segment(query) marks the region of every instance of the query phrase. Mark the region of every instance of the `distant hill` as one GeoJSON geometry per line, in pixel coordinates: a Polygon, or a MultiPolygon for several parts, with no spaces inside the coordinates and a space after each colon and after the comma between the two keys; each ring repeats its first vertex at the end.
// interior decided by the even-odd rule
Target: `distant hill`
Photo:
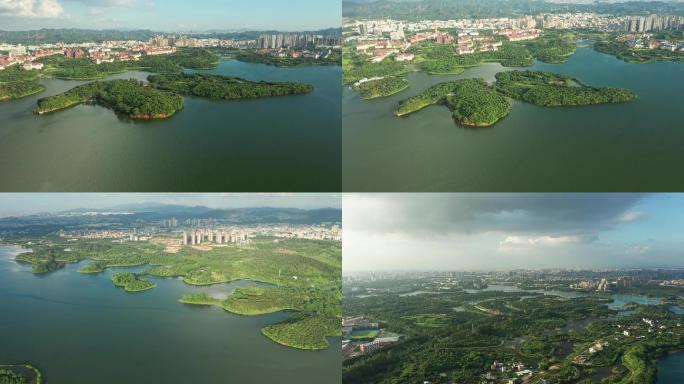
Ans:
{"type": "Polygon", "coordinates": [[[556,1],[557,2],[534,0],[426,0],[408,1],[370,0],[343,0],[343,17],[362,19],[371,18],[392,18],[408,20],[418,20],[431,19],[438,20],[468,18],[514,17],[544,13],[571,12],[592,12],[619,15],[635,15],[655,13],[678,15],[684,15],[684,2],[678,1],[663,2],[659,1],[598,2],[590,4],[586,3],[582,4],[556,1]]]}
{"type": "MultiPolygon", "coordinates": [[[[33,44],[56,43],[60,42],[69,43],[74,43],[88,41],[101,42],[107,40],[137,40],[146,41],[155,35],[160,33],[169,34],[169,32],[162,32],[143,29],[139,30],[125,30],[107,29],[103,30],[85,29],[68,29],[46,29],[22,31],[4,31],[0,30],[0,42],[15,44],[33,44]]],[[[316,31],[289,32],[267,31],[224,31],[194,32],[178,32],[189,36],[201,38],[244,39],[254,39],[264,33],[299,33],[329,35],[337,35],[341,34],[341,28],[332,28],[316,31]]]]}

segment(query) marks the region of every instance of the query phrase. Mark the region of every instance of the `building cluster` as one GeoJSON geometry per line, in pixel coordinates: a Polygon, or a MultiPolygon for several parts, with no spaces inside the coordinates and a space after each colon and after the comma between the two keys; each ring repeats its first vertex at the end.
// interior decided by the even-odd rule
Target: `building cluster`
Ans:
{"type": "Polygon", "coordinates": [[[599,353],[603,350],[610,345],[608,341],[603,341],[597,340],[592,346],[585,350],[581,352],[573,359],[573,363],[579,365],[591,365],[587,363],[593,356],[599,353]]]}
{"type": "Polygon", "coordinates": [[[340,47],[341,43],[341,37],[336,35],[293,34],[265,34],[258,37],[256,41],[256,47],[262,49],[279,49],[283,48],[294,49],[308,49],[340,47]]]}
{"type": "Polygon", "coordinates": [[[58,237],[65,238],[74,240],[81,239],[128,239],[133,235],[130,231],[118,230],[108,230],[86,231],[66,231],[62,229],[58,233],[58,237]]]}
{"type": "Polygon", "coordinates": [[[360,38],[367,36],[387,36],[391,39],[402,39],[405,32],[413,33],[439,29],[479,30],[524,29],[589,29],[610,32],[619,31],[640,32],[660,30],[684,30],[684,17],[670,15],[624,16],[617,17],[612,15],[591,13],[550,13],[534,15],[528,15],[517,18],[499,18],[444,20],[427,20],[411,22],[401,20],[385,19],[350,21],[344,25],[345,30],[352,30],[356,33],[347,39],[360,38]]]}
{"type": "Polygon", "coordinates": [[[600,292],[607,292],[615,290],[632,288],[634,285],[634,281],[632,277],[626,276],[622,276],[613,281],[603,278],[595,280],[584,280],[579,282],[575,284],[571,284],[570,288],[574,289],[589,290],[594,290],[600,292]]]}
{"type": "Polygon", "coordinates": [[[234,230],[222,229],[199,229],[189,232],[183,231],[181,235],[181,243],[184,245],[218,244],[229,244],[240,245],[249,244],[250,240],[248,233],[234,230]]]}
{"type": "Polygon", "coordinates": [[[521,362],[511,362],[507,363],[495,361],[490,366],[490,371],[481,376],[485,383],[495,382],[498,383],[516,383],[519,378],[523,383],[528,382],[532,376],[533,372],[529,369],[521,362]]]}
{"type": "Polygon", "coordinates": [[[652,34],[646,33],[636,33],[634,34],[624,34],[617,37],[615,41],[621,42],[633,49],[660,49],[673,52],[675,51],[684,52],[684,41],[676,42],[664,39],[658,39],[652,38],[652,34]]]}
{"type": "Polygon", "coordinates": [[[379,324],[368,319],[362,316],[356,317],[344,317],[342,321],[343,336],[342,349],[344,358],[349,358],[373,352],[383,348],[400,342],[402,336],[398,334],[383,331],[379,329],[379,324]],[[363,340],[353,340],[354,333],[359,331],[363,332],[374,331],[375,337],[364,338],[363,340]]]}

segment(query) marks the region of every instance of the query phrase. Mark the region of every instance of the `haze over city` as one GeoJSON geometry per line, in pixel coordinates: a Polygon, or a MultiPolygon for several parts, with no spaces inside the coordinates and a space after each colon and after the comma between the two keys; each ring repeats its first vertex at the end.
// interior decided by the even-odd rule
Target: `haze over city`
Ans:
{"type": "Polygon", "coordinates": [[[139,29],[149,29],[161,31],[205,31],[217,29],[224,30],[272,30],[291,31],[314,30],[339,26],[340,3],[336,0],[306,0],[285,3],[280,0],[265,0],[258,2],[239,0],[224,1],[210,0],[198,3],[179,0],[169,0],[161,2],[146,0],[1,0],[0,5],[0,25],[2,30],[24,30],[46,28],[139,29]]]}
{"type": "Polygon", "coordinates": [[[344,252],[344,270],[351,272],[375,270],[467,270],[533,268],[591,268],[682,267],[681,254],[682,241],[677,228],[681,228],[684,199],[679,195],[614,194],[392,194],[363,195],[354,194],[343,197],[345,237],[344,252]]]}

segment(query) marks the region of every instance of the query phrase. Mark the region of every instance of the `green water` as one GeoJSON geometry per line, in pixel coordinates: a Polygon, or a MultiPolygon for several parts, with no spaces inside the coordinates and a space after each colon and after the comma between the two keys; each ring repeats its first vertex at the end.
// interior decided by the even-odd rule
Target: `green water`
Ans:
{"type": "MultiPolygon", "coordinates": [[[[111,110],[98,106],[84,105],[44,116],[34,116],[31,112],[39,98],[65,91],[83,82],[48,79],[42,81],[48,91],[27,98],[0,103],[0,191],[201,191],[340,191],[341,155],[340,87],[341,73],[340,67],[279,68],[224,59],[216,69],[207,72],[255,80],[304,82],[314,85],[316,91],[306,95],[238,101],[218,101],[185,97],[185,108],[167,121],[135,122],[116,116],[111,110]]],[[[144,80],[148,73],[130,72],[112,78],[134,77],[144,80]]]]}
{"type": "Polygon", "coordinates": [[[176,279],[152,278],[158,287],[143,293],[129,294],[113,286],[110,280],[112,271],[96,275],[84,275],[77,272],[78,266],[74,265],[46,276],[34,276],[29,267],[11,260],[17,249],[0,246],[0,364],[31,363],[41,369],[48,383],[90,384],[207,383],[339,383],[341,366],[339,337],[332,340],[329,350],[318,352],[300,351],[275,344],[259,333],[261,327],[287,318],[285,313],[251,317],[232,315],[218,308],[183,305],[177,301],[184,293],[205,292],[218,296],[228,295],[236,287],[250,283],[239,282],[208,287],[190,287],[176,279]]]}
{"type": "Polygon", "coordinates": [[[392,115],[399,101],[416,94],[436,83],[466,77],[481,77],[493,82],[496,71],[513,70],[493,63],[469,69],[459,76],[433,76],[420,72],[406,75],[411,85],[408,90],[384,99],[365,101],[348,89],[343,90],[343,190],[349,191],[664,191],[684,189],[684,179],[679,172],[684,165],[684,110],[681,105],[684,86],[684,63],[662,62],[647,64],[630,64],[588,48],[581,48],[564,64],[537,63],[529,69],[551,71],[571,75],[590,85],[624,87],[637,92],[640,96],[631,103],[580,107],[546,108],[514,101],[511,114],[491,128],[464,128],[455,124],[448,108],[433,106],[404,118],[398,118],[392,115]]]}

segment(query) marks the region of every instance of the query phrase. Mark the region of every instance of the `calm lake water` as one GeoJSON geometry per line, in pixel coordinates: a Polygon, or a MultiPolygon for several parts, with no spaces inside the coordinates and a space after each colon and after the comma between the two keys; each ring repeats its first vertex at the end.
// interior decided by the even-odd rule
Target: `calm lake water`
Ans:
{"type": "Polygon", "coordinates": [[[17,252],[16,248],[0,247],[0,364],[32,363],[42,370],[48,383],[88,384],[93,383],[113,384],[182,383],[340,383],[340,338],[335,338],[328,350],[317,352],[300,351],[275,344],[260,334],[261,327],[287,318],[285,313],[251,317],[233,315],[219,308],[189,306],[176,302],[185,293],[208,292],[214,295],[228,295],[235,287],[250,283],[239,282],[208,287],[189,287],[177,279],[152,278],[157,285],[154,289],[138,294],[128,294],[111,283],[112,270],[95,276],[77,273],[78,265],[73,265],[44,277],[31,274],[30,266],[16,263],[12,259],[17,252]]]}
{"type": "Polygon", "coordinates": [[[684,353],[677,353],[658,360],[658,369],[657,384],[681,384],[684,377],[684,353]]]}
{"type": "MultiPolygon", "coordinates": [[[[48,91],[27,98],[0,103],[0,190],[9,191],[271,191],[339,191],[341,170],[340,67],[322,67],[279,68],[224,59],[216,69],[207,72],[255,80],[304,82],[314,85],[315,92],[305,95],[238,101],[218,101],[185,97],[185,108],[170,119],[152,122],[136,122],[117,116],[110,110],[99,106],[83,105],[48,115],[38,116],[32,115],[37,99],[64,91],[84,82],[49,79],[42,81],[48,91]]],[[[111,78],[146,78],[148,73],[128,72],[111,78]]]]}
{"type": "Polygon", "coordinates": [[[558,72],[576,77],[590,85],[630,88],[640,96],[631,103],[580,107],[545,108],[514,101],[511,114],[493,127],[472,129],[458,126],[445,106],[432,106],[402,119],[392,115],[399,101],[416,94],[437,83],[460,78],[481,77],[491,82],[497,72],[511,69],[492,63],[469,69],[459,76],[434,76],[419,72],[407,74],[411,87],[405,91],[387,98],[365,101],[346,87],[343,92],[343,186],[345,191],[641,191],[684,189],[684,180],[678,172],[684,165],[684,111],[681,107],[684,84],[684,63],[660,62],[645,64],[630,64],[588,48],[581,48],[564,64],[537,63],[528,69],[558,72]]]}

